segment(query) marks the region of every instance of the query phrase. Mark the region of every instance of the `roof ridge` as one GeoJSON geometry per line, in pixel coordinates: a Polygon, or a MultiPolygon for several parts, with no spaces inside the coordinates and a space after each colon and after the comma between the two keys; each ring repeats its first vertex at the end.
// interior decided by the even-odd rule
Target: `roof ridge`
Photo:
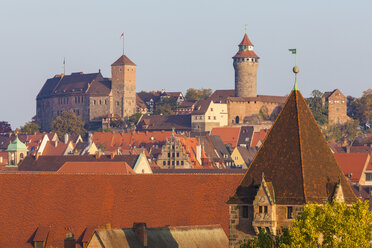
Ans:
{"type": "Polygon", "coordinates": [[[307,202],[307,198],[305,190],[305,181],[303,165],[303,153],[301,135],[300,120],[299,116],[298,95],[299,90],[293,90],[296,97],[295,96],[296,106],[297,115],[298,131],[299,140],[300,158],[301,162],[300,162],[303,186],[303,190],[305,202],[307,202]]]}

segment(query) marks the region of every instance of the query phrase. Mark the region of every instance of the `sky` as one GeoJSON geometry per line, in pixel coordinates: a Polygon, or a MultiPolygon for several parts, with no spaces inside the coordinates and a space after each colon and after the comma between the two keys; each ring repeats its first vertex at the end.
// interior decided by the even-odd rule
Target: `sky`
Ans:
{"type": "Polygon", "coordinates": [[[311,1],[281,0],[252,1],[248,0],[145,0],[65,0],[61,1],[53,0],[1,0],[0,8],[0,121],[8,121],[14,129],[31,120],[36,112],[36,96],[47,79],[63,72],[63,59],[66,59],[66,74],[73,72],[91,73],[100,70],[105,77],[111,77],[110,65],[122,54],[122,41],[119,36],[124,32],[125,40],[125,53],[137,66],[137,91],[150,90],[185,91],[190,88],[234,89],[234,74],[232,59],[245,32],[244,26],[257,54],[260,58],[257,80],[258,94],[273,95],[288,95],[293,86],[294,78],[291,70],[294,64],[294,56],[289,53],[288,48],[297,48],[299,72],[298,79],[299,89],[305,97],[310,96],[312,90],[330,91],[337,88],[347,95],[360,97],[365,89],[372,88],[371,72],[372,44],[372,1],[366,0],[347,1],[343,0],[315,0],[311,1]]]}

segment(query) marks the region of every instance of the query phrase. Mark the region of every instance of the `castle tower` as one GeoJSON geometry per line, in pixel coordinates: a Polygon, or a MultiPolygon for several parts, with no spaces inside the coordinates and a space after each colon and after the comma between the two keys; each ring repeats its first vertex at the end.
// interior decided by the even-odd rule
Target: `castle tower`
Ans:
{"type": "Polygon", "coordinates": [[[259,57],[258,57],[253,50],[253,45],[248,38],[247,34],[245,34],[242,41],[239,45],[239,50],[233,58],[233,64],[235,71],[235,97],[257,97],[257,77],[258,61],[259,57]]]}
{"type": "Polygon", "coordinates": [[[111,65],[112,81],[113,112],[113,114],[121,117],[122,118],[126,118],[132,115],[136,112],[136,66],[129,58],[123,55],[111,65]]]}

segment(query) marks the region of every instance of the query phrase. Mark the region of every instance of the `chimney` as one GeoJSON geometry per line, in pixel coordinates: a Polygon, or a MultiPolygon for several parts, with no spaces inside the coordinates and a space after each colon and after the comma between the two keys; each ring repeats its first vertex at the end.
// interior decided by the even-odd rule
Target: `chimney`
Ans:
{"type": "Polygon", "coordinates": [[[103,225],[102,223],[102,228],[108,230],[112,229],[111,228],[111,224],[109,223],[104,223],[103,225]]]}
{"type": "Polygon", "coordinates": [[[65,133],[64,138],[64,143],[67,144],[69,139],[69,137],[68,133],[65,133]]]}
{"type": "Polygon", "coordinates": [[[197,145],[196,148],[196,158],[200,165],[201,163],[202,165],[201,156],[201,145],[197,145]]]}
{"type": "Polygon", "coordinates": [[[146,223],[134,223],[133,225],[133,229],[143,246],[145,248],[149,247],[148,246],[148,242],[147,241],[148,237],[147,236],[146,223]]]}
{"type": "Polygon", "coordinates": [[[101,152],[97,152],[99,153],[96,153],[95,157],[96,155],[96,159],[99,159],[101,156],[102,155],[101,152]]]}
{"type": "Polygon", "coordinates": [[[66,233],[66,237],[64,241],[64,248],[75,248],[75,246],[76,242],[74,238],[74,234],[70,232],[68,233],[66,233]]]}

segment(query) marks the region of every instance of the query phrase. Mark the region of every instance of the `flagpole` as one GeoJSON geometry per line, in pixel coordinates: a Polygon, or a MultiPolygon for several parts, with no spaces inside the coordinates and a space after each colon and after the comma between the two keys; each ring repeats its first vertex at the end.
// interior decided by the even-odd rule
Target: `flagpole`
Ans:
{"type": "Polygon", "coordinates": [[[65,56],[64,59],[63,64],[64,72],[63,74],[65,75],[65,56]]]}
{"type": "Polygon", "coordinates": [[[124,54],[124,35],[122,39],[123,39],[123,56],[124,54]]]}

